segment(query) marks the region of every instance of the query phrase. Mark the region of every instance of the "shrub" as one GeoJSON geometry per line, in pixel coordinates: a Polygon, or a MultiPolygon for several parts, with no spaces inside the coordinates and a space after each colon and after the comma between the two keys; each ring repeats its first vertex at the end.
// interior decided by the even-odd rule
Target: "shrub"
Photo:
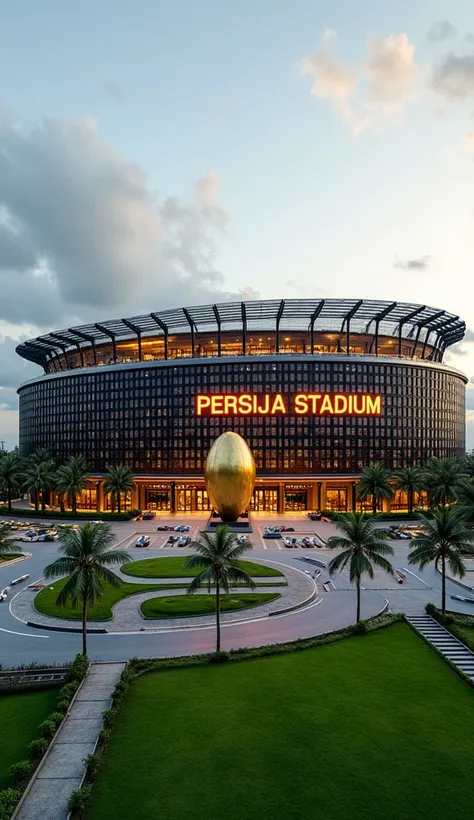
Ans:
{"type": "Polygon", "coordinates": [[[9,788],[4,790],[0,791],[0,820],[10,820],[16,806],[22,794],[16,789],[9,788]]]}
{"type": "Polygon", "coordinates": [[[75,693],[77,688],[77,684],[72,682],[64,685],[60,690],[58,696],[58,701],[68,700],[68,704],[75,693]]]}
{"type": "Polygon", "coordinates": [[[58,711],[61,714],[62,718],[67,711],[68,710],[70,701],[65,699],[63,699],[58,701],[56,707],[58,711]]]}
{"type": "Polygon", "coordinates": [[[103,713],[103,722],[104,728],[108,729],[112,727],[117,719],[118,713],[118,708],[110,708],[103,713]]]}
{"type": "Polygon", "coordinates": [[[86,808],[91,798],[92,790],[92,785],[88,784],[72,792],[68,801],[68,810],[71,812],[83,812],[86,808]]]}
{"type": "Polygon", "coordinates": [[[49,745],[48,741],[44,738],[37,738],[29,743],[27,747],[27,751],[30,759],[34,760],[43,756],[49,745]]]}
{"type": "Polygon", "coordinates": [[[59,711],[55,711],[49,716],[48,720],[54,723],[56,729],[59,726],[62,721],[64,717],[64,715],[59,711]]]}
{"type": "Polygon", "coordinates": [[[432,603],[430,602],[426,604],[425,609],[425,613],[432,616],[437,614],[437,607],[432,603]]]}
{"type": "Polygon", "coordinates": [[[54,736],[56,729],[56,725],[52,720],[48,719],[40,724],[38,728],[40,733],[43,738],[50,739],[54,736]]]}
{"type": "Polygon", "coordinates": [[[12,780],[14,786],[17,786],[27,782],[29,778],[32,771],[32,766],[31,761],[25,760],[14,764],[10,766],[9,773],[12,780]]]}
{"type": "Polygon", "coordinates": [[[69,667],[67,679],[68,682],[79,682],[83,680],[86,676],[89,664],[88,658],[81,654],[77,654],[74,660],[69,667]]]}
{"type": "Polygon", "coordinates": [[[358,635],[366,634],[369,631],[367,625],[366,621],[361,621],[352,626],[352,630],[353,634],[358,635]]]}
{"type": "Polygon", "coordinates": [[[230,658],[230,653],[221,650],[212,654],[209,659],[210,663],[223,663],[227,662],[230,658]]]}
{"type": "Polygon", "coordinates": [[[88,755],[83,761],[87,770],[87,774],[90,779],[94,779],[97,775],[99,771],[100,767],[102,763],[102,756],[96,752],[88,755]]]}

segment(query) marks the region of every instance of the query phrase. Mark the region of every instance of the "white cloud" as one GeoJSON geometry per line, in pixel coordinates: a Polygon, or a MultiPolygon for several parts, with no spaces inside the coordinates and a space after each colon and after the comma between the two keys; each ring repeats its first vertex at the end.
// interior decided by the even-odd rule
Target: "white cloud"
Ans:
{"type": "Polygon", "coordinates": [[[418,67],[415,60],[415,50],[405,33],[396,35],[392,34],[386,37],[370,36],[367,41],[367,54],[362,64],[352,67],[346,65],[323,46],[303,58],[300,63],[300,71],[312,79],[311,94],[319,99],[329,101],[355,134],[367,129],[379,126],[388,119],[402,115],[407,104],[418,96],[418,67]]]}
{"type": "Polygon", "coordinates": [[[323,29],[322,37],[323,41],[327,43],[332,43],[336,41],[337,37],[337,32],[333,28],[327,27],[323,29]]]}

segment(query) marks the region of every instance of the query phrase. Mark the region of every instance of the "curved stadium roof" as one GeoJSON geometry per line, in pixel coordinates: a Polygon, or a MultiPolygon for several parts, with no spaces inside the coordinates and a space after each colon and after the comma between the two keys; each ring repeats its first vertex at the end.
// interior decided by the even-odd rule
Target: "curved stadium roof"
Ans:
{"type": "Polygon", "coordinates": [[[298,331],[344,333],[361,333],[396,337],[431,344],[440,360],[446,348],[463,339],[466,327],[464,321],[449,312],[424,305],[374,300],[326,299],[286,299],[274,300],[234,302],[171,309],[125,318],[108,320],[48,333],[22,343],[15,349],[19,355],[46,368],[50,360],[70,350],[78,350],[127,338],[137,338],[140,346],[141,337],[162,336],[166,340],[170,334],[190,333],[194,347],[195,334],[206,332],[237,331],[243,333],[254,331],[272,331],[277,333],[277,350],[279,332],[298,331]]]}

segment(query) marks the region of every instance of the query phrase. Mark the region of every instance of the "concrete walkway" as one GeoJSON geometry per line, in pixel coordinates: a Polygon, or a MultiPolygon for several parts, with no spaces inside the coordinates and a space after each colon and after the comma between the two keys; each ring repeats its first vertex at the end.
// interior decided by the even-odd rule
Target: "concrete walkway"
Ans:
{"type": "Polygon", "coordinates": [[[89,673],[78,692],[63,726],[54,740],[36,774],[31,786],[13,817],[17,820],[66,820],[68,813],[67,804],[70,794],[76,789],[80,787],[84,772],[84,759],[94,751],[98,734],[102,727],[102,714],[111,706],[111,696],[125,666],[124,662],[105,664],[98,663],[91,666],[89,673]]]}

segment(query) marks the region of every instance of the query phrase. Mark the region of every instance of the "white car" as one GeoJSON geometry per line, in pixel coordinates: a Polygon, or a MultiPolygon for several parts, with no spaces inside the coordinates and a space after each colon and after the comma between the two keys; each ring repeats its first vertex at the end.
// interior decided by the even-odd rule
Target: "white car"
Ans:
{"type": "Polygon", "coordinates": [[[239,544],[246,544],[247,542],[247,536],[245,535],[240,535],[237,540],[239,544]]]}

